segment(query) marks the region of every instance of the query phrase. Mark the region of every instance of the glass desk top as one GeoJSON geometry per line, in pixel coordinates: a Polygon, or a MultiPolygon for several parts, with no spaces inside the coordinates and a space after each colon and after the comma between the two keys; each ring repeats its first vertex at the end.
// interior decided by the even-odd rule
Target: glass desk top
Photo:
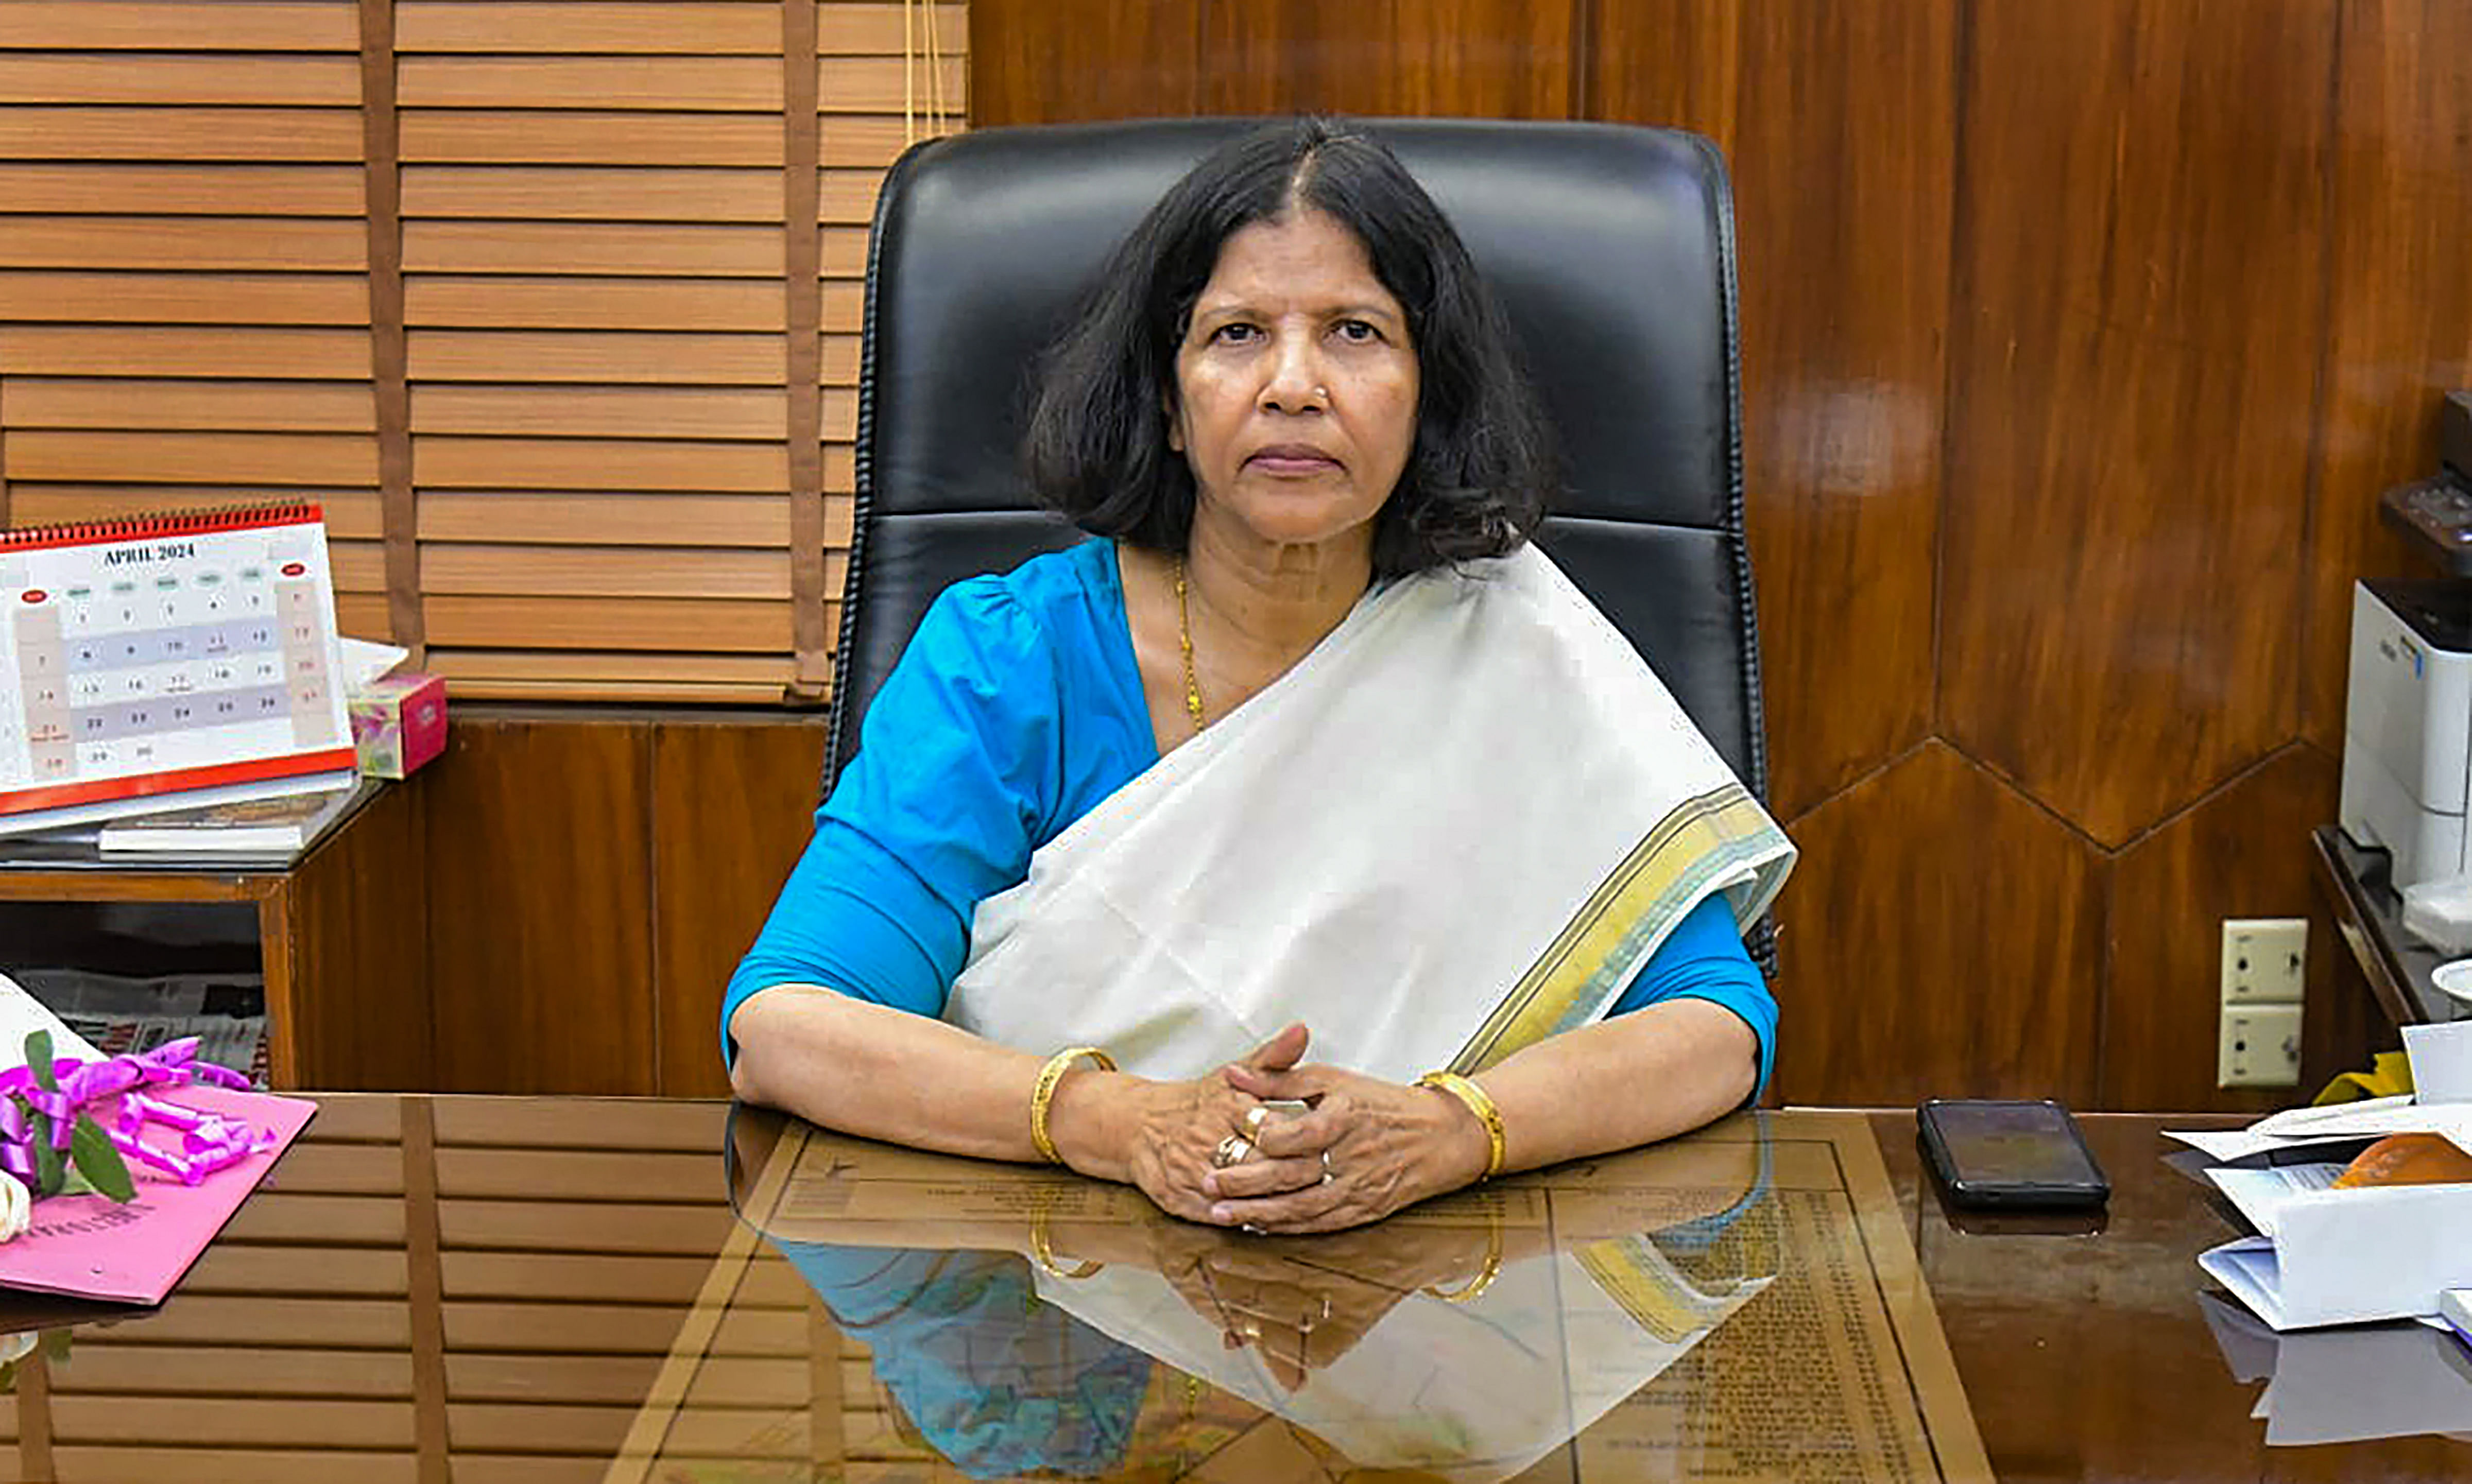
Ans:
{"type": "Polygon", "coordinates": [[[822,1134],[771,1114],[716,1102],[337,1095],[162,1308],[136,1312],[0,1295],[10,1391],[0,1402],[0,1478],[48,1479],[601,1481],[953,1480],[971,1478],[1596,1480],[2459,1479],[2472,1475],[2472,1363],[2436,1331],[2393,1327],[2276,1338],[2246,1327],[2213,1296],[2193,1257],[2231,1234],[2198,1185],[2162,1164],[2154,1118],[2084,1119],[2116,1190],[2107,1220],[1953,1219],[1918,1170],[1910,1115],[1795,1112],[1741,1117],[1672,1144],[1504,1181],[1333,1238],[1255,1238],[1167,1221],[1132,1192],[1050,1170],[949,1160],[822,1134]],[[2383,1428],[2411,1435],[2283,1448],[2268,1437],[2356,1435],[2383,1428]]]}

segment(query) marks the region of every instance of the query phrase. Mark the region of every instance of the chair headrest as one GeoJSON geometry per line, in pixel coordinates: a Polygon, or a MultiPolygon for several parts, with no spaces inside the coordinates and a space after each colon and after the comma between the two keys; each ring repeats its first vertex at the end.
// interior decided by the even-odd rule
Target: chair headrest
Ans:
{"type": "MultiPolygon", "coordinates": [[[[1569,490],[1556,511],[1573,517],[1724,528],[1737,497],[1730,203],[1720,157],[1702,139],[1678,131],[1587,124],[1412,120],[1368,122],[1449,215],[1508,310],[1559,437],[1569,490]]],[[[1207,119],[980,130],[915,148],[888,177],[875,228],[861,450],[863,496],[888,514],[1022,508],[1018,453],[1030,368],[1112,248],[1173,182],[1208,151],[1259,120],[1207,119]]]]}

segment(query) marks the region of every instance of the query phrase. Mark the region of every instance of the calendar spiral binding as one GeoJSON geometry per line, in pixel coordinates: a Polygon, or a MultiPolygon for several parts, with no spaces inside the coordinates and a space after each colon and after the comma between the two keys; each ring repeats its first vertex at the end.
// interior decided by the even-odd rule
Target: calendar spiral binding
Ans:
{"type": "Polygon", "coordinates": [[[322,506],[313,502],[295,501],[230,506],[70,522],[0,530],[0,553],[50,547],[92,545],[213,533],[270,526],[322,522],[322,506]]]}

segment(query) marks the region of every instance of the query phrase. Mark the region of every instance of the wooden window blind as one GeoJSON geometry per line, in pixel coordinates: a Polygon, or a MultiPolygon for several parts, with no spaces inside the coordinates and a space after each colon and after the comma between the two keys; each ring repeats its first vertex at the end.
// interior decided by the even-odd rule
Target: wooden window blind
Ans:
{"type": "Polygon", "coordinates": [[[911,139],[958,128],[966,90],[966,7],[847,0],[65,0],[0,3],[0,510],[12,525],[284,495],[326,506],[345,632],[418,646],[459,696],[752,702],[822,696],[850,530],[857,364],[868,224],[882,173],[911,139]]]}

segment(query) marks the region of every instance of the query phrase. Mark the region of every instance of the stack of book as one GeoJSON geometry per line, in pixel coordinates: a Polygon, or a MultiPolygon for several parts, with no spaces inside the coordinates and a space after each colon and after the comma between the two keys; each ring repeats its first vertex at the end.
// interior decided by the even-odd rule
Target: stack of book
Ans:
{"type": "Polygon", "coordinates": [[[109,820],[97,832],[97,847],[106,857],[298,857],[352,811],[357,802],[380,786],[373,780],[362,780],[351,787],[282,796],[197,805],[109,820]]]}

